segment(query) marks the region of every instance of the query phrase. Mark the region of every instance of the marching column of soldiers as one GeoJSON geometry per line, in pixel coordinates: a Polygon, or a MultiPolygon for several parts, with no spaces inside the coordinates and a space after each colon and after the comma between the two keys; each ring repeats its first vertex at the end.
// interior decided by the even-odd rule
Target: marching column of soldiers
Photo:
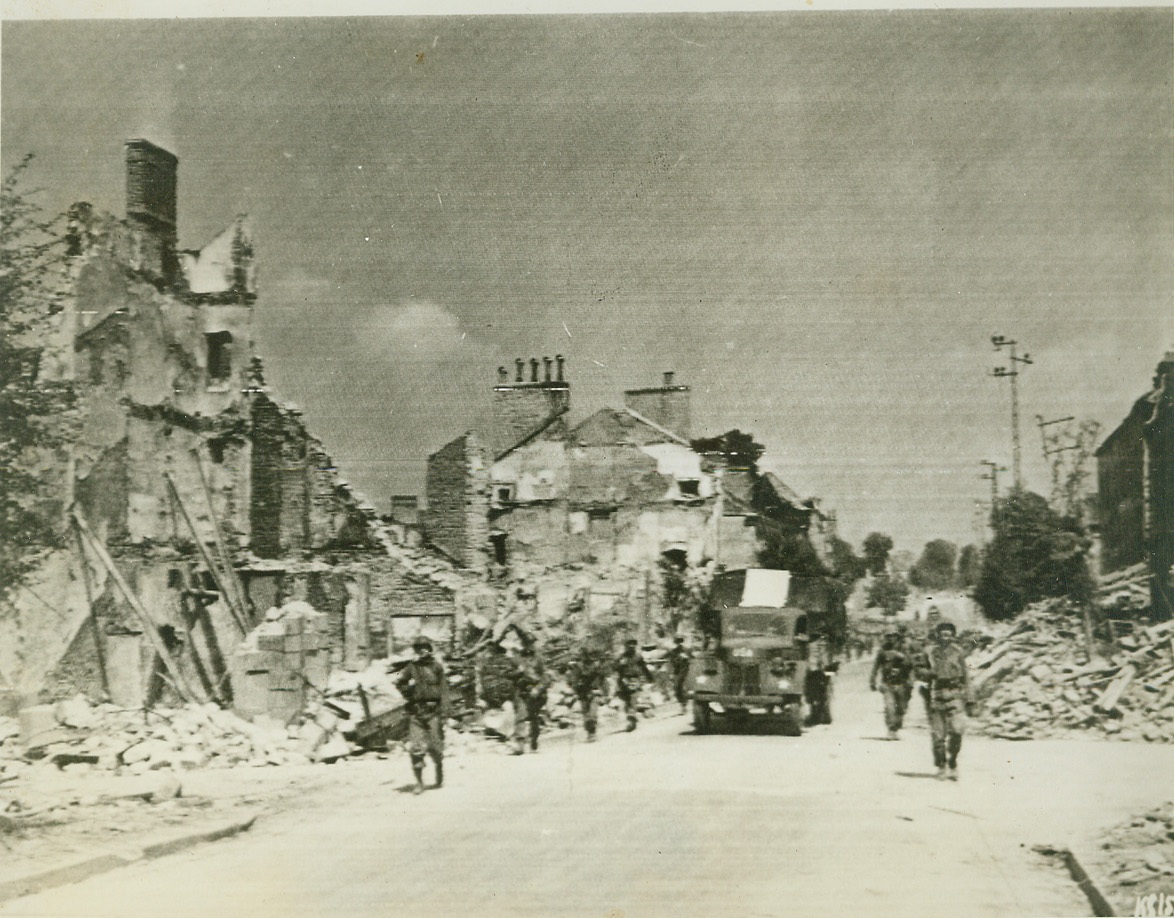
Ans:
{"type": "MultiPolygon", "coordinates": [[[[414,658],[402,668],[395,682],[404,699],[408,725],[407,746],[414,778],[413,793],[423,792],[425,763],[430,756],[435,765],[435,788],[443,786],[444,722],[451,713],[447,675],[442,664],[434,657],[432,641],[421,635],[412,642],[414,658]]],[[[600,705],[608,703],[610,678],[614,674],[614,696],[622,703],[628,733],[636,729],[640,707],[639,699],[644,687],[656,680],[634,638],[626,639],[622,652],[612,660],[586,642],[569,662],[566,677],[580,710],[588,743],[596,740],[600,705]]],[[[547,695],[552,679],[532,640],[523,640],[520,646],[508,646],[505,677],[514,714],[511,755],[523,755],[527,749],[537,753],[547,695]]],[[[678,636],[665,659],[672,682],[672,690],[684,713],[686,706],[686,682],[691,655],[684,645],[684,639],[678,636]]]]}

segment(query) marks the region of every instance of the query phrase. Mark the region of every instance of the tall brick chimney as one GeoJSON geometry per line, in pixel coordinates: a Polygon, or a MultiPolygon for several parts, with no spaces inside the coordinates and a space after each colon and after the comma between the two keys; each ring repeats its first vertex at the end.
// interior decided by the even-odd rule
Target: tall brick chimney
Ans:
{"type": "Polygon", "coordinates": [[[558,354],[553,361],[548,357],[525,360],[519,358],[515,361],[516,377],[512,382],[499,375],[499,382],[494,388],[493,415],[494,421],[493,448],[497,454],[509,449],[542,427],[554,417],[569,411],[570,401],[569,385],[564,378],[565,360],[558,354]],[[546,374],[539,374],[540,364],[545,364],[546,374]],[[557,364],[557,374],[551,372],[552,362],[557,364]],[[529,364],[529,375],[524,371],[529,364]]]}
{"type": "Polygon", "coordinates": [[[177,183],[178,159],[174,154],[143,139],[132,139],[125,142],[127,191],[126,210],[128,219],[142,227],[157,244],[151,258],[156,264],[150,266],[168,283],[174,280],[178,271],[177,254],[177,183]]]}
{"type": "Polygon", "coordinates": [[[624,405],[630,410],[685,439],[690,437],[691,424],[690,401],[690,386],[674,385],[674,372],[666,371],[663,378],[663,383],[660,387],[628,390],[624,392],[624,405]]]}

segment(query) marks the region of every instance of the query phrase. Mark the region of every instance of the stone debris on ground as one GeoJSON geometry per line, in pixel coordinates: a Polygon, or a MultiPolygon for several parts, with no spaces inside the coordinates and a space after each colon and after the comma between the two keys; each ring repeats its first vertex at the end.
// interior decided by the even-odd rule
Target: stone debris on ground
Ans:
{"type": "Polygon", "coordinates": [[[1028,607],[1002,636],[969,658],[973,688],[980,707],[975,713],[977,724],[986,734],[1007,739],[1027,739],[1060,736],[1073,732],[1094,732],[1106,738],[1136,741],[1174,742],[1174,622],[1134,627],[1110,640],[1094,640],[1090,653],[1081,611],[1065,599],[1045,601],[1028,607]]]}
{"type": "Polygon", "coordinates": [[[1099,879],[1111,888],[1102,890],[1118,908],[1118,914],[1132,914],[1139,898],[1164,895],[1174,902],[1174,800],[1161,805],[1114,826],[1103,835],[1098,850],[1094,852],[1095,864],[1099,879]]]}

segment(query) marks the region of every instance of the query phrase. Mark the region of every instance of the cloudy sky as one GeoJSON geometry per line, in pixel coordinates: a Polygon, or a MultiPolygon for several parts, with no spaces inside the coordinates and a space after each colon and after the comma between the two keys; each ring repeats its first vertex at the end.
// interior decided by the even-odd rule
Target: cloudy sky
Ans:
{"type": "Polygon", "coordinates": [[[1016,338],[1035,361],[1021,376],[1025,483],[1047,490],[1035,415],[1098,420],[1110,430],[1147,386],[1160,355],[1174,344],[1174,11],[1140,9],[864,12],[492,17],[475,16],[4,22],[1,31],[3,168],[34,151],[33,180],[51,210],[79,200],[124,213],[123,139],[144,136],[180,155],[180,246],[200,247],[240,211],[255,220],[260,268],[255,338],[279,396],[300,406],[349,479],[381,507],[392,493],[421,489],[425,456],[484,416],[499,366],[519,357],[566,354],[576,413],[621,403],[623,389],[655,384],[666,369],[692,387],[695,435],[747,429],[769,448],[764,462],[801,493],[821,496],[852,542],[879,529],[914,551],[929,539],[975,540],[975,501],[990,495],[979,460],[1011,461],[1009,386],[987,373],[1007,360],[990,347],[992,333],[1016,338]]]}

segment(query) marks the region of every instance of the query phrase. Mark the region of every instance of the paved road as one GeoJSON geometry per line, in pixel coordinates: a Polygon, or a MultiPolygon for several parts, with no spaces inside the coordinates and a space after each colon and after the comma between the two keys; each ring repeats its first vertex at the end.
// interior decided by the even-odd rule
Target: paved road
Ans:
{"type": "Polygon", "coordinates": [[[330,914],[420,916],[761,916],[843,914],[911,916],[1089,914],[1087,903],[1066,875],[1030,849],[1033,843],[1058,841],[1104,817],[1104,809],[1160,799],[1174,789],[1128,785],[1127,767],[1174,776],[1174,750],[1103,743],[1008,743],[968,738],[958,785],[931,779],[927,734],[917,725],[899,743],[884,742],[878,696],[866,692],[863,664],[853,664],[841,675],[836,723],[794,739],[778,735],[692,735],[683,716],[643,722],[635,734],[613,734],[591,746],[578,742],[549,743],[537,756],[468,755],[454,762],[448,788],[416,797],[406,793],[407,762],[387,761],[340,767],[338,783],[284,812],[265,818],[246,835],[8,904],[0,915],[79,916],[316,916],[330,914]],[[1110,770],[1128,786],[1104,781],[1110,770]]]}

